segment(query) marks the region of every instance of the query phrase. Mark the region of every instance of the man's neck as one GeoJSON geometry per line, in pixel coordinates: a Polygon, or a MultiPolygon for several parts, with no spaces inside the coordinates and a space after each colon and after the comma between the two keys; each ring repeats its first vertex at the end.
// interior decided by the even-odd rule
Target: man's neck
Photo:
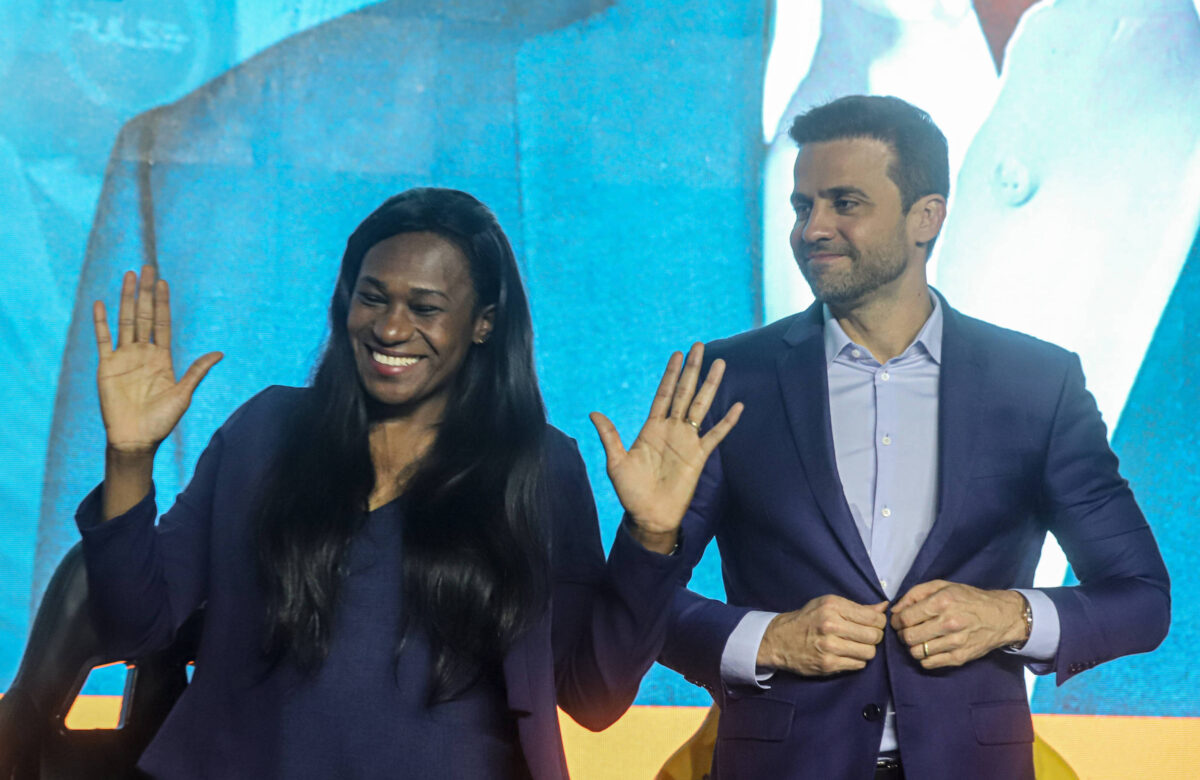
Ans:
{"type": "Polygon", "coordinates": [[[828,304],[830,311],[850,339],[867,349],[878,362],[882,364],[899,355],[911,344],[931,314],[933,305],[928,287],[922,283],[917,289],[897,291],[896,296],[880,297],[851,304],[828,304]]]}

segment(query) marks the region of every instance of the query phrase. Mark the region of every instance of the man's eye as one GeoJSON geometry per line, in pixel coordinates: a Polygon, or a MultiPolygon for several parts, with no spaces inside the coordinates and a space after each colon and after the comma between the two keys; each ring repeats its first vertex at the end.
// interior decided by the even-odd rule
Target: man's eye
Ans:
{"type": "Polygon", "coordinates": [[[806,218],[811,211],[811,206],[807,205],[795,205],[794,208],[795,213],[798,218],[806,218]]]}
{"type": "Polygon", "coordinates": [[[419,304],[410,306],[410,310],[416,314],[423,316],[431,316],[441,311],[440,307],[424,304],[419,304]]]}
{"type": "Polygon", "coordinates": [[[834,201],[834,205],[837,210],[842,212],[851,210],[858,205],[857,201],[843,198],[834,201]]]}

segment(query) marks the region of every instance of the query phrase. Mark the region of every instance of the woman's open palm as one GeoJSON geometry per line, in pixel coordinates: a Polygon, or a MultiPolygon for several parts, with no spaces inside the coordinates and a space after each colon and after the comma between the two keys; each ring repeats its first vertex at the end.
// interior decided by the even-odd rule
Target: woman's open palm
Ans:
{"type": "Polygon", "coordinates": [[[606,452],[608,475],[623,506],[643,531],[652,534],[673,534],[678,528],[694,493],[701,472],[709,456],[737,422],[743,407],[740,402],[733,404],[722,419],[701,436],[700,423],[708,413],[724,371],[724,361],[714,361],[703,384],[696,390],[703,358],[703,345],[698,343],[691,348],[685,362],[681,352],[672,355],[659,385],[647,419],[632,446],[626,450],[613,423],[597,411],[590,414],[606,452]]]}
{"type": "Polygon", "coordinates": [[[171,329],[169,290],[166,281],[158,279],[155,268],[148,265],[142,268],[141,279],[132,270],[124,275],[119,303],[117,343],[114,348],[103,301],[96,301],[92,309],[99,356],[97,380],[101,410],[109,447],[120,452],[134,454],[153,453],[175,426],[190,404],[193,392],[207,373],[223,356],[218,352],[208,353],[195,360],[182,377],[176,382],[170,349],[171,329]]]}

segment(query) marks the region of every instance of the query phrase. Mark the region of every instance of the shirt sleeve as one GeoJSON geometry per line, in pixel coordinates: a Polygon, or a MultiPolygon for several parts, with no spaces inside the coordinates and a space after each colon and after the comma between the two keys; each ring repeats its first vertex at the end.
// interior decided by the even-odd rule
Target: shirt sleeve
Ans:
{"type": "Polygon", "coordinates": [[[759,648],[768,625],[779,613],[762,611],[752,611],[743,616],[728,638],[721,657],[721,680],[727,687],[748,686],[764,689],[770,687],[762,684],[773,676],[773,670],[768,669],[764,670],[757,666],[756,661],[759,648]]]}

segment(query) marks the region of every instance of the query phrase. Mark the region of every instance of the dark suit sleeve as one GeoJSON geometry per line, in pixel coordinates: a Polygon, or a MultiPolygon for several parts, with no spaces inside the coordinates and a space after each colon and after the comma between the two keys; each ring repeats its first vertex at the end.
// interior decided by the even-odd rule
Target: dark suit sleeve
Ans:
{"type": "Polygon", "coordinates": [[[1060,641],[1055,666],[1058,684],[1099,663],[1128,654],[1151,651],[1165,638],[1170,619],[1169,578],[1158,547],[1126,481],[1119,475],[1117,459],[1108,445],[1105,426],[1092,396],[1085,388],[1079,358],[1072,355],[1064,380],[1050,438],[1044,478],[1044,498],[1050,526],[1080,582],[1079,586],[1044,589],[1056,606],[1060,623],[1060,641]]]}
{"type": "Polygon", "coordinates": [[[681,573],[683,559],[678,555],[661,555],[647,550],[629,535],[623,520],[605,563],[593,496],[583,462],[573,441],[550,447],[553,588],[552,595],[552,636],[558,704],[584,727],[597,731],[614,723],[632,704],[641,681],[659,653],[665,637],[672,598],[681,573]]]}

